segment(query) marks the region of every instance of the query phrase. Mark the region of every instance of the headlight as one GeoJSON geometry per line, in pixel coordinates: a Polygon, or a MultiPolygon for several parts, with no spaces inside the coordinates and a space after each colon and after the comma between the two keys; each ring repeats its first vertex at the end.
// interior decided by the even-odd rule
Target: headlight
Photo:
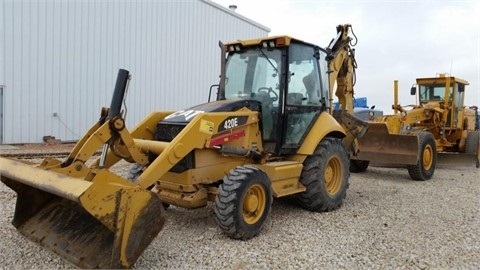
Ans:
{"type": "Polygon", "coordinates": [[[372,117],[375,115],[374,111],[369,111],[369,116],[372,117]]]}

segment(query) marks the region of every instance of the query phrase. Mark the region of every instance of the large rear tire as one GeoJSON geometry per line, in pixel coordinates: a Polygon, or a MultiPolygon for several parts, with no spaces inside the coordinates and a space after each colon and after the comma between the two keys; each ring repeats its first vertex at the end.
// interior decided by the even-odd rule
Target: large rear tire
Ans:
{"type": "Polygon", "coordinates": [[[239,166],[230,171],[228,175],[223,178],[223,182],[219,188],[219,193],[216,198],[214,210],[218,224],[225,234],[234,239],[249,239],[259,234],[259,233],[269,214],[273,200],[270,181],[266,173],[253,166],[239,166]]]}
{"type": "Polygon", "coordinates": [[[480,131],[476,130],[478,131],[473,131],[467,134],[465,149],[466,154],[475,154],[477,155],[476,160],[476,168],[480,168],[480,153],[478,153],[479,149],[480,139],[480,131]]]}
{"type": "Polygon", "coordinates": [[[349,168],[350,172],[355,173],[361,173],[366,171],[369,165],[369,161],[361,160],[350,160],[350,166],[349,168]]]}
{"type": "Polygon", "coordinates": [[[418,133],[419,157],[416,165],[411,165],[407,166],[408,171],[411,179],[421,181],[425,181],[431,179],[435,171],[436,164],[437,158],[437,153],[435,139],[433,135],[429,132],[425,132],[418,133]]]}
{"type": "Polygon", "coordinates": [[[335,210],[341,206],[346,195],[346,192],[349,186],[348,180],[350,175],[349,169],[349,160],[347,152],[340,139],[325,137],[319,144],[312,155],[309,156],[304,162],[304,167],[302,172],[300,181],[306,187],[306,191],[296,195],[296,200],[303,208],[317,212],[325,212],[335,210]]]}
{"type": "Polygon", "coordinates": [[[470,154],[476,154],[478,149],[478,146],[480,142],[480,131],[472,131],[468,133],[467,136],[465,144],[465,153],[470,154]]]}

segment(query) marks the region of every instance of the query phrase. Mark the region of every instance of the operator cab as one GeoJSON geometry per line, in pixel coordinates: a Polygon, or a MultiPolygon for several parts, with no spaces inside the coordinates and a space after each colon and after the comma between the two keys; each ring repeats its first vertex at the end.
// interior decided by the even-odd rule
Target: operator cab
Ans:
{"type": "MultiPolygon", "coordinates": [[[[422,106],[431,102],[440,102],[440,108],[445,109],[449,109],[446,121],[446,127],[456,128],[459,124],[458,121],[464,118],[462,113],[464,105],[465,91],[466,85],[470,84],[462,79],[454,77],[449,77],[444,74],[440,74],[438,77],[428,78],[418,78],[417,83],[419,91],[419,101],[422,106]]],[[[412,86],[412,94],[415,94],[414,88],[412,86]]]]}
{"type": "Polygon", "coordinates": [[[217,99],[222,100],[251,99],[261,102],[261,125],[265,151],[277,154],[288,154],[295,153],[314,122],[323,110],[325,112],[328,92],[327,64],[325,60],[326,52],[319,47],[288,37],[271,37],[260,40],[253,40],[227,44],[227,57],[225,67],[225,73],[224,90],[220,89],[217,99]]]}

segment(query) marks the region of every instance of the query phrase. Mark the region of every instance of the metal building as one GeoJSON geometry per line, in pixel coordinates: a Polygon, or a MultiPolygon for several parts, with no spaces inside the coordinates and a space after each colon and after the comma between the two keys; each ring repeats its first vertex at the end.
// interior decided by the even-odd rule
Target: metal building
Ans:
{"type": "Polygon", "coordinates": [[[108,107],[119,67],[131,71],[132,79],[127,97],[127,123],[130,128],[152,110],[174,110],[188,107],[207,101],[210,85],[218,83],[220,57],[219,40],[227,41],[268,35],[269,29],[230,10],[208,0],[170,1],[131,1],[127,0],[111,1],[90,1],[86,0],[56,1],[43,0],[29,1],[0,0],[0,142],[5,144],[42,142],[43,136],[49,135],[64,141],[77,140],[99,117],[101,107],[108,107]]]}

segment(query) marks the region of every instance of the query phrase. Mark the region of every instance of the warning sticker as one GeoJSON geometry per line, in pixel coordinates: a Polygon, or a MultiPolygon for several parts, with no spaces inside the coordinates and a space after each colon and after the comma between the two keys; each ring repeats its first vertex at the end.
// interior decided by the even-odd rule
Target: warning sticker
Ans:
{"type": "Polygon", "coordinates": [[[205,120],[202,119],[200,125],[200,132],[206,133],[208,134],[212,134],[214,129],[214,123],[209,121],[205,120]]]}

